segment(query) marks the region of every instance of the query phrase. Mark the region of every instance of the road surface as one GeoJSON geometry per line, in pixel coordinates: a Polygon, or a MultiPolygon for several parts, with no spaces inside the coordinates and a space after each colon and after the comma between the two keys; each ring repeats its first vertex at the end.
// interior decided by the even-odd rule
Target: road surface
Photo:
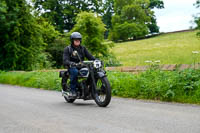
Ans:
{"type": "Polygon", "coordinates": [[[151,101],[116,98],[112,98],[110,105],[105,108],[98,107],[94,101],[88,101],[78,100],[73,104],[66,103],[60,92],[43,90],[38,89],[5,85],[0,85],[0,133],[200,133],[200,106],[196,105],[180,104],[175,103],[155,102],[151,101]]]}

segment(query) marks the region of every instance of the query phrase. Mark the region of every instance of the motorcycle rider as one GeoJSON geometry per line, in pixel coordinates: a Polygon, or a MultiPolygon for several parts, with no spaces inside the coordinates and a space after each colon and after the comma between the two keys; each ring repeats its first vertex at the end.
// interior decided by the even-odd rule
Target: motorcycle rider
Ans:
{"type": "MultiPolygon", "coordinates": [[[[94,56],[89,53],[87,49],[83,46],[81,45],[82,37],[80,33],[78,32],[73,32],[70,37],[71,45],[68,46],[64,48],[63,59],[63,63],[65,68],[69,68],[68,69],[70,76],[70,91],[69,96],[74,97],[76,97],[76,89],[78,81],[77,75],[78,77],[78,71],[81,67],[80,62],[80,58],[82,62],[83,61],[85,57],[89,60],[95,60],[94,56]]],[[[65,91],[64,89],[63,91],[65,91]]]]}

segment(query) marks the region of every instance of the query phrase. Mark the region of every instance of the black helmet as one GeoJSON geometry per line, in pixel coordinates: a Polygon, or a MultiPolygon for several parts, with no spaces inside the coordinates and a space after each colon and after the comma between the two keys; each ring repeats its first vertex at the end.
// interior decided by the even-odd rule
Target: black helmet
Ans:
{"type": "Polygon", "coordinates": [[[73,32],[70,37],[71,43],[73,43],[73,40],[76,39],[80,39],[81,42],[82,38],[82,37],[80,33],[78,32],[73,32]]]}

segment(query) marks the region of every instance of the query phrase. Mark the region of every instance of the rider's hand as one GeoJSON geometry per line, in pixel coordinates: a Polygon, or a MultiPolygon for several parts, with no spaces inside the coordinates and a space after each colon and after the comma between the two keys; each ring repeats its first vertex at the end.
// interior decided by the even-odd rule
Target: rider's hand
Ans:
{"type": "Polygon", "coordinates": [[[83,66],[83,64],[81,63],[77,63],[76,66],[78,68],[82,68],[83,66]]]}
{"type": "Polygon", "coordinates": [[[83,66],[83,64],[81,63],[76,63],[72,62],[70,66],[73,67],[82,68],[83,66]]]}
{"type": "Polygon", "coordinates": [[[76,67],[77,65],[77,63],[73,62],[70,64],[70,67],[76,67]]]}

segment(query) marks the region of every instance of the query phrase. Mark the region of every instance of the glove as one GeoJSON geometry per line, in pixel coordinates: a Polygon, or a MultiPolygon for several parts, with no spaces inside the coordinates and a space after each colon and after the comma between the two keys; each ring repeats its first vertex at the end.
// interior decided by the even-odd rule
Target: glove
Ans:
{"type": "Polygon", "coordinates": [[[76,67],[80,69],[81,68],[84,66],[82,63],[78,63],[77,62],[76,67]]]}
{"type": "Polygon", "coordinates": [[[83,67],[83,64],[81,63],[76,63],[72,62],[70,65],[70,67],[74,67],[81,68],[83,67]]]}
{"type": "Polygon", "coordinates": [[[70,67],[76,67],[78,65],[76,63],[72,62],[70,63],[70,67]]]}

